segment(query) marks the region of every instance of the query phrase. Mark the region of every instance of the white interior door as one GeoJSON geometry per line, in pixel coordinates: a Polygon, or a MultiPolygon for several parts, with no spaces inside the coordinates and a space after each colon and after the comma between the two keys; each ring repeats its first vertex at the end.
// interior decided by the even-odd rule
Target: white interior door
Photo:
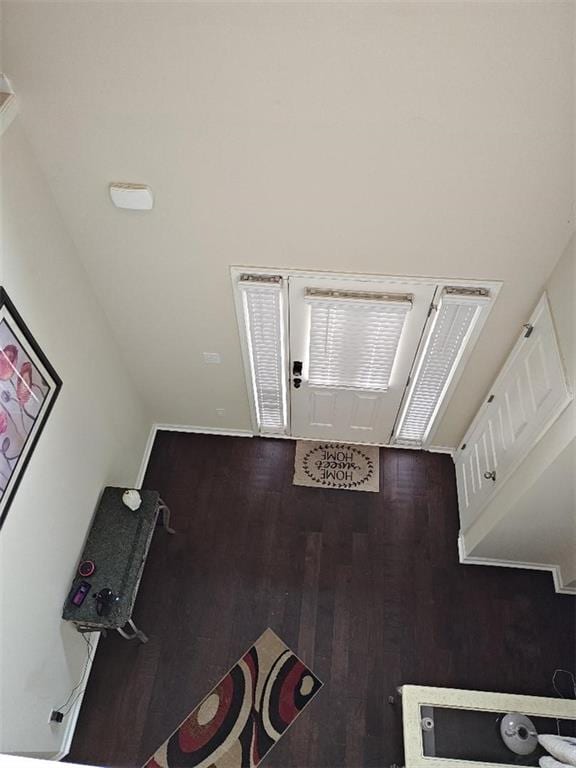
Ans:
{"type": "Polygon", "coordinates": [[[567,386],[561,357],[546,296],[544,295],[534,311],[527,328],[518,341],[492,388],[490,397],[481,409],[464,438],[462,446],[455,456],[461,525],[463,530],[467,529],[510,474],[524,458],[547,428],[571,399],[567,386]]]}
{"type": "Polygon", "coordinates": [[[436,283],[414,283],[407,279],[375,279],[358,280],[325,276],[289,276],[290,335],[290,371],[291,435],[295,437],[365,443],[388,443],[435,292],[436,283]]]}

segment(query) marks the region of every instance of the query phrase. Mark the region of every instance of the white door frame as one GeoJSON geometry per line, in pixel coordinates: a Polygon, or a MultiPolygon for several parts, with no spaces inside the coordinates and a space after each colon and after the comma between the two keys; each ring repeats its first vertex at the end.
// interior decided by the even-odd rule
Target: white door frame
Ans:
{"type": "MultiPolygon", "coordinates": [[[[446,452],[452,454],[454,448],[434,446],[433,439],[452,394],[478,339],[481,331],[491,311],[503,285],[502,281],[443,277],[341,272],[318,270],[304,270],[281,267],[265,267],[250,265],[231,265],[230,270],[236,314],[237,325],[244,368],[253,435],[259,435],[256,407],[254,402],[250,372],[250,356],[245,332],[241,322],[242,314],[242,297],[238,287],[240,275],[247,273],[266,275],[279,275],[285,280],[292,276],[297,277],[324,278],[328,280],[346,280],[363,281],[369,284],[374,280],[385,280],[391,282],[404,283],[408,280],[417,284],[433,284],[437,286],[436,297],[447,286],[479,288],[488,288],[492,299],[486,312],[478,323],[476,329],[461,358],[448,387],[447,395],[435,419],[435,423],[428,436],[426,444],[421,447],[427,450],[446,452]]],[[[412,371],[418,361],[431,322],[427,322],[412,365],[412,371]]],[[[412,448],[401,444],[377,443],[383,447],[412,448]]],[[[286,327],[289,332],[289,321],[288,302],[285,302],[285,317],[286,327]]],[[[288,365],[285,373],[288,392],[290,391],[290,372],[288,365]]],[[[289,435],[269,435],[277,438],[296,439],[289,435]]],[[[399,412],[402,408],[409,388],[407,387],[399,412]]]]}

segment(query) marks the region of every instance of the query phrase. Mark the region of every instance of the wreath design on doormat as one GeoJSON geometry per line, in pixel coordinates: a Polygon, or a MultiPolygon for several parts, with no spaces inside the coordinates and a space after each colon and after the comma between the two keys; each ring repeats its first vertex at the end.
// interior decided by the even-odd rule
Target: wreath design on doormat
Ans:
{"type": "Polygon", "coordinates": [[[356,488],[370,481],[374,475],[374,462],[360,447],[347,444],[329,443],[317,445],[309,450],[304,456],[302,462],[302,468],[307,477],[315,483],[322,486],[341,489],[349,489],[356,488]]]}

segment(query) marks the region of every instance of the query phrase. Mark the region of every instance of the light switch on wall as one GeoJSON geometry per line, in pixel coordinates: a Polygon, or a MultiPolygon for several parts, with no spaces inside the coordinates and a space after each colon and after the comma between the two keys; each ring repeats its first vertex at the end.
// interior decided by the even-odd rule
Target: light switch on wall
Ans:
{"type": "Polygon", "coordinates": [[[220,353],[214,352],[204,352],[203,355],[204,362],[207,364],[221,364],[221,358],[220,353]]]}

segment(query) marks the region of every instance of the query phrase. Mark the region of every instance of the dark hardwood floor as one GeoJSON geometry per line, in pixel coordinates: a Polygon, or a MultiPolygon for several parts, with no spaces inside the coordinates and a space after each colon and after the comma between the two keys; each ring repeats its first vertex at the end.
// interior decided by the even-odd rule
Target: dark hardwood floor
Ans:
{"type": "Polygon", "coordinates": [[[402,761],[401,714],[386,700],[399,684],[412,683],[552,696],[551,678],[555,667],[575,668],[575,598],[555,594],[549,573],[459,565],[457,553],[458,520],[454,471],[449,456],[384,448],[381,452],[381,490],[380,494],[296,487],[292,485],[294,442],[281,440],[231,438],[162,432],[157,437],[144,485],[159,490],[171,508],[177,536],[156,530],[136,605],[135,620],[151,638],[144,646],[110,636],[100,642],[69,759],[94,765],[140,766],[269,625],[325,682],[324,688],[264,761],[271,768],[378,768],[402,761]]]}

